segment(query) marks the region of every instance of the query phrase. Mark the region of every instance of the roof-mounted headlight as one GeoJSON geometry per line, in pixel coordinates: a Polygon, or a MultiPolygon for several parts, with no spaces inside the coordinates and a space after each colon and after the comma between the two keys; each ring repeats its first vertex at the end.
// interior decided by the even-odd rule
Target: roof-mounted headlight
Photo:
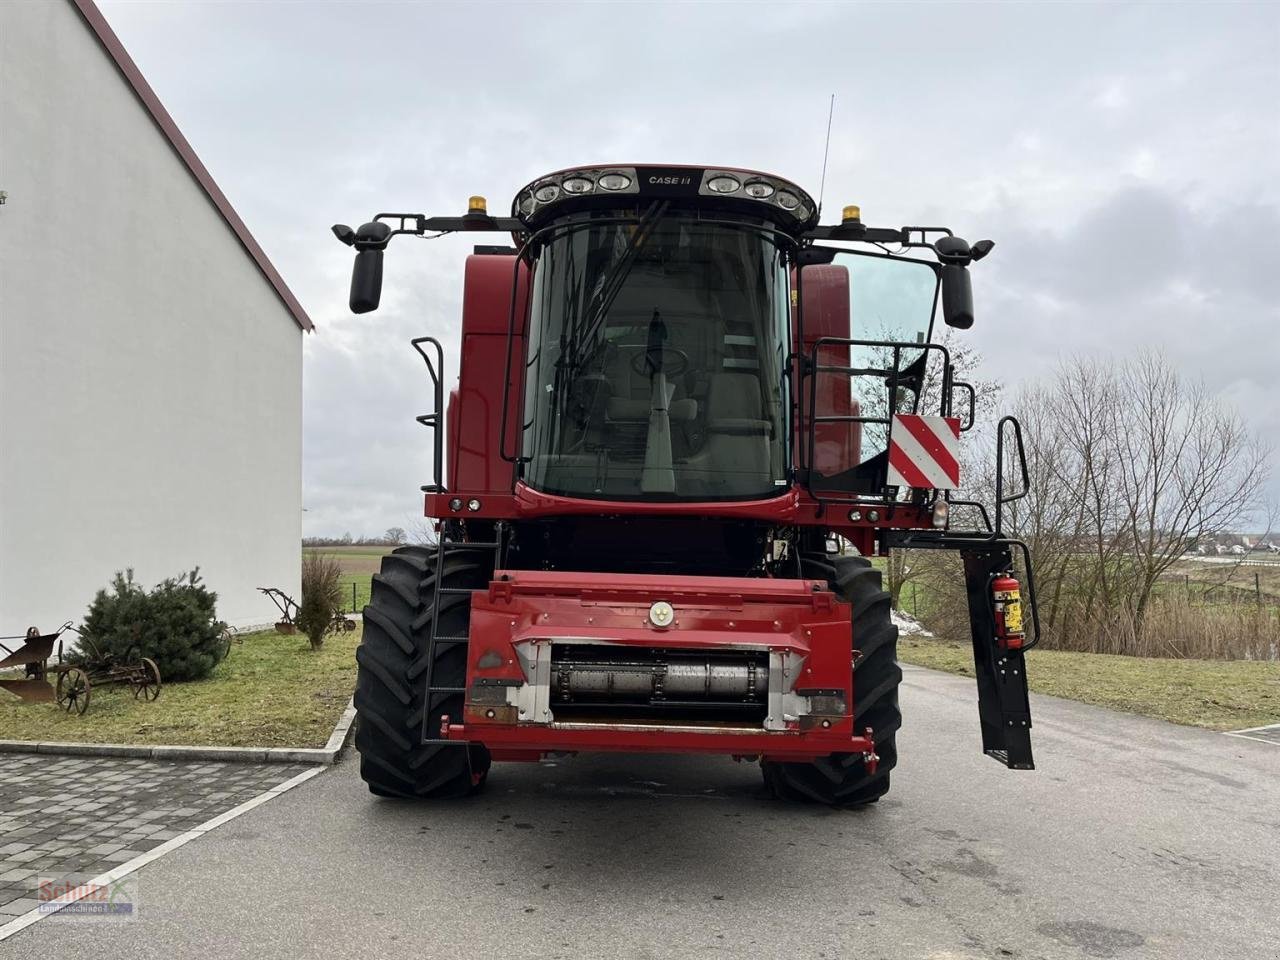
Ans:
{"type": "Polygon", "coordinates": [[[775,202],[781,207],[789,211],[794,211],[800,206],[801,200],[791,192],[783,190],[778,192],[775,198],[775,202]]]}
{"type": "Polygon", "coordinates": [[[594,183],[585,177],[577,176],[567,178],[560,184],[565,193],[576,195],[585,194],[591,192],[594,187],[594,183]]]}
{"type": "Polygon", "coordinates": [[[765,199],[771,196],[775,193],[775,187],[771,184],[764,181],[757,180],[748,182],[743,189],[746,194],[751,197],[757,199],[765,199]]]}
{"type": "Polygon", "coordinates": [[[722,194],[727,194],[735,192],[740,188],[741,184],[736,178],[725,175],[719,175],[708,180],[706,184],[707,189],[715,193],[722,194]]]}
{"type": "Polygon", "coordinates": [[[533,195],[536,200],[541,203],[545,203],[553,201],[559,194],[559,187],[555,184],[548,183],[540,186],[535,190],[533,195]]]}
{"type": "Polygon", "coordinates": [[[614,172],[605,174],[598,179],[598,186],[605,190],[614,191],[626,190],[632,183],[632,179],[624,174],[614,172]]]}

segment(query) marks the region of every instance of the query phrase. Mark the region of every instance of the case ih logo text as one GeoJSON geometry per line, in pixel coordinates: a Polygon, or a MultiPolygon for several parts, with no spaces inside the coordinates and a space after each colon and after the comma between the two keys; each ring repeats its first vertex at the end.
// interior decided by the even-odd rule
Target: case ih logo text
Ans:
{"type": "Polygon", "coordinates": [[[691,177],[669,176],[650,176],[647,181],[651,185],[688,185],[692,183],[691,177]]]}

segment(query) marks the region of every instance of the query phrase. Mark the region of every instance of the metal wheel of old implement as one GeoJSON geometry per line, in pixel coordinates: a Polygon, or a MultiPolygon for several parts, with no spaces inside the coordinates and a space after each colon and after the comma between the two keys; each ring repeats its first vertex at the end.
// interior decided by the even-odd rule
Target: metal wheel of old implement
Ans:
{"type": "Polygon", "coordinates": [[[345,612],[337,611],[333,615],[326,632],[335,634],[354,631],[356,627],[355,621],[348,618],[345,612]]]}
{"type": "Polygon", "coordinates": [[[111,652],[104,652],[89,634],[76,629],[80,636],[82,645],[78,655],[79,666],[60,666],[57,688],[57,702],[69,712],[84,713],[88,706],[89,692],[93,686],[115,685],[129,685],[136,700],[151,702],[158,698],[161,687],[160,671],[155,661],[141,655],[141,650],[136,647],[130,648],[122,658],[111,652]]]}
{"type": "Polygon", "coordinates": [[[159,668],[152,659],[144,657],[139,661],[137,673],[130,680],[133,692],[134,698],[146,702],[153,702],[160,696],[162,686],[159,668]]]}
{"type": "Polygon", "coordinates": [[[229,657],[233,641],[233,636],[229,628],[224,626],[219,636],[215,650],[217,663],[221,663],[229,657]]]}
{"type": "Polygon", "coordinates": [[[66,667],[59,670],[56,688],[56,703],[69,713],[84,715],[90,701],[92,685],[88,673],[77,667],[66,667]]]}

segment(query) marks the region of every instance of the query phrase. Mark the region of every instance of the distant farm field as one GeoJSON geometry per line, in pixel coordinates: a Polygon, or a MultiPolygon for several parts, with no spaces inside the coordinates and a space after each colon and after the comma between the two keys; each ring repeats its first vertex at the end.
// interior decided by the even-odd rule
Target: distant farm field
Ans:
{"type": "Polygon", "coordinates": [[[342,545],[344,546],[304,547],[303,554],[323,554],[337,558],[343,569],[342,585],[344,610],[358,613],[369,601],[371,575],[380,569],[381,558],[395,548],[389,545],[342,545]]]}

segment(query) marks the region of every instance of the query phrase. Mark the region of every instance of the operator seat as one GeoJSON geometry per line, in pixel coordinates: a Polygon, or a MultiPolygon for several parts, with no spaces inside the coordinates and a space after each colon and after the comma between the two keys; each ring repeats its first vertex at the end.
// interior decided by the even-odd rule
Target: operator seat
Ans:
{"type": "Polygon", "coordinates": [[[759,377],[753,373],[721,372],[711,378],[707,403],[707,437],[706,454],[708,479],[714,489],[716,477],[731,474],[749,481],[746,485],[758,488],[768,481],[770,474],[770,421],[764,418],[759,377]]]}

